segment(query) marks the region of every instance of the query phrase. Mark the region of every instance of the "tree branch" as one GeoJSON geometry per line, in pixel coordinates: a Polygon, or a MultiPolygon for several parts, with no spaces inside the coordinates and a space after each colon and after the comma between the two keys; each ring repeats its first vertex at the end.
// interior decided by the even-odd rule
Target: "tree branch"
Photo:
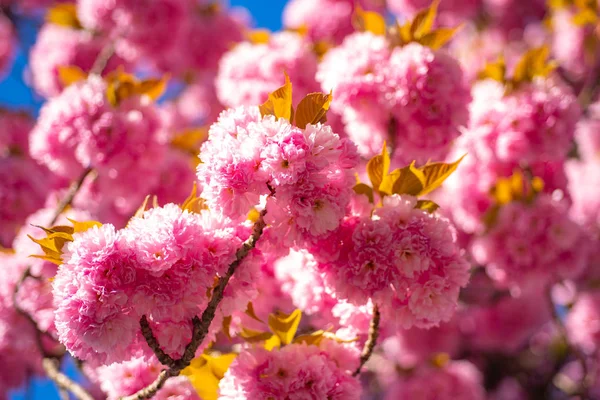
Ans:
{"type": "Polygon", "coordinates": [[[589,371],[585,354],[576,346],[571,343],[569,339],[568,333],[563,321],[558,314],[556,307],[552,299],[551,288],[549,285],[545,292],[548,305],[551,312],[553,321],[561,336],[565,342],[568,348],[575,357],[582,369],[582,375],[581,382],[579,382],[579,395],[581,396],[581,400],[585,400],[589,399],[588,388],[589,371]]]}
{"type": "Polygon", "coordinates": [[[56,360],[45,358],[42,362],[45,371],[49,378],[53,380],[57,384],[60,389],[66,390],[73,394],[74,397],[79,400],[95,400],[85,389],[62,373],[60,371],[58,367],[58,363],[56,360]]]}
{"type": "Polygon", "coordinates": [[[163,370],[152,384],[132,395],[124,397],[121,400],[139,400],[152,398],[170,377],[178,376],[182,370],[189,366],[194,357],[197,350],[204,340],[209,331],[210,325],[215,315],[217,309],[223,297],[226,286],[238,267],[256,245],[263,232],[265,226],[264,217],[267,212],[264,208],[255,224],[251,235],[236,252],[236,258],[229,266],[225,275],[219,278],[217,285],[213,290],[212,296],[206,308],[200,318],[194,316],[193,323],[193,332],[191,341],[187,345],[181,358],[174,360],[161,349],[159,344],[152,332],[145,315],[140,322],[142,333],[148,344],[158,358],[168,369],[163,370]]]}
{"type": "Polygon", "coordinates": [[[108,63],[115,52],[115,47],[113,43],[109,42],[101,51],[96,58],[92,67],[90,71],[90,74],[98,75],[102,75],[108,63]]]}
{"type": "Polygon", "coordinates": [[[373,306],[373,318],[372,318],[368,334],[368,338],[365,344],[360,357],[360,361],[359,365],[352,375],[355,377],[359,375],[363,367],[370,358],[372,354],[376,344],[379,333],[380,316],[380,312],[378,307],[375,303],[373,306]]]}
{"type": "Polygon", "coordinates": [[[91,167],[87,167],[82,173],[77,180],[73,182],[69,188],[65,197],[61,200],[57,206],[52,219],[49,225],[50,226],[54,225],[60,216],[65,210],[69,206],[70,206],[75,197],[88,175],[92,173],[93,169],[91,167]]]}

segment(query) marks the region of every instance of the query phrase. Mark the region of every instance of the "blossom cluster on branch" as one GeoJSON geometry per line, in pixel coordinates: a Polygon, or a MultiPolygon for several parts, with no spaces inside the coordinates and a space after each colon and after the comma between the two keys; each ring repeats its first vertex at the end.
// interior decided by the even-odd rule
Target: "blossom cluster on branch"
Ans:
{"type": "Polygon", "coordinates": [[[36,114],[0,107],[0,397],[6,400],[37,376],[48,376],[63,394],[74,398],[211,400],[366,399],[556,400],[600,398],[600,18],[600,7],[595,0],[426,0],[291,0],[286,4],[279,33],[254,28],[250,13],[217,0],[0,0],[0,79],[10,76],[14,58],[26,57],[25,82],[43,103],[36,114]],[[63,373],[68,357],[79,367],[76,378],[63,373]],[[36,26],[33,44],[23,37],[24,23],[36,26]]]}

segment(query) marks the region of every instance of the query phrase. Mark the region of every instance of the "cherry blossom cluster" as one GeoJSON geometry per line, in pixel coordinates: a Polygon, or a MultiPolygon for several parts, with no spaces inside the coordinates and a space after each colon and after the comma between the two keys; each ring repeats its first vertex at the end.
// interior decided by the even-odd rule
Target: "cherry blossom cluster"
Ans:
{"type": "Polygon", "coordinates": [[[281,30],[272,32],[253,22],[253,14],[219,0],[0,0],[0,100],[0,161],[0,400],[8,399],[39,376],[47,376],[75,399],[127,399],[436,399],[495,400],[600,398],[600,57],[600,5],[588,0],[290,0],[284,5],[281,30]],[[15,80],[27,85],[37,103],[15,111],[22,97],[8,89],[15,80]],[[83,376],[61,376],[70,357],[83,376]]]}

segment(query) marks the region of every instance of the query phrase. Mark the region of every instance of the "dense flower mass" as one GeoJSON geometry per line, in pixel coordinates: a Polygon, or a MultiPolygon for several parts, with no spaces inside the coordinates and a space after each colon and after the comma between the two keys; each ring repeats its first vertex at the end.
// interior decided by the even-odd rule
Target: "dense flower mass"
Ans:
{"type": "Polygon", "coordinates": [[[567,154],[574,136],[577,122],[581,114],[580,108],[572,91],[561,82],[551,79],[539,79],[513,93],[506,95],[504,87],[497,82],[488,79],[473,86],[473,97],[468,135],[476,138],[475,150],[483,162],[497,161],[505,163],[518,162],[529,164],[539,160],[550,161],[563,160],[567,154]]]}
{"type": "Polygon", "coordinates": [[[291,0],[284,2],[232,2],[215,0],[0,0],[0,400],[35,389],[38,378],[51,378],[64,396],[81,399],[260,400],[393,400],[502,400],[600,398],[600,51],[600,8],[595,0],[291,0]],[[265,16],[283,10],[278,31],[265,16]]]}
{"type": "Polygon", "coordinates": [[[380,306],[382,314],[388,323],[407,328],[412,326],[430,327],[449,320],[455,309],[459,290],[468,283],[468,265],[463,259],[455,242],[454,232],[447,220],[414,208],[416,200],[410,197],[394,196],[384,198],[383,208],[375,210],[372,217],[347,219],[329,239],[337,244],[337,259],[320,263],[318,267],[339,297],[358,305],[365,304],[370,297],[380,306]]]}
{"type": "Polygon", "coordinates": [[[360,399],[361,390],[359,382],[344,369],[344,365],[339,365],[325,352],[318,347],[298,344],[287,346],[279,350],[269,352],[260,348],[252,349],[242,352],[233,363],[219,385],[219,398],[224,399],[295,398],[336,399],[360,399]]]}
{"type": "MultiPolygon", "coordinates": [[[[56,307],[56,324],[60,339],[71,353],[82,359],[104,363],[126,360],[129,352],[139,347],[141,339],[138,322],[142,314],[148,317],[167,353],[180,356],[191,335],[190,320],[208,303],[207,292],[212,286],[215,277],[225,273],[227,267],[235,258],[235,250],[241,243],[234,227],[227,227],[227,221],[211,219],[209,215],[190,213],[172,204],[162,208],[152,209],[133,219],[125,229],[117,230],[111,225],[96,227],[75,236],[75,240],[67,245],[63,264],[53,282],[56,307]]],[[[235,305],[238,296],[243,305],[249,300],[248,291],[232,290],[225,295],[234,297],[224,303],[224,307],[235,305]]],[[[241,270],[240,279],[245,275],[241,270]]]]}
{"type": "Polygon", "coordinates": [[[223,112],[216,123],[210,127],[208,141],[203,144],[200,153],[201,163],[198,167],[198,178],[203,188],[202,196],[206,199],[209,207],[217,209],[234,218],[247,215],[253,207],[259,205],[261,198],[272,191],[276,193],[267,199],[267,209],[266,221],[270,226],[274,238],[288,246],[296,241],[312,239],[335,229],[343,217],[352,192],[353,177],[350,169],[357,164],[356,148],[352,143],[334,133],[328,125],[307,125],[304,130],[294,126],[284,119],[271,116],[261,117],[258,107],[240,107],[223,112]]]}
{"type": "Polygon", "coordinates": [[[501,207],[493,226],[485,236],[477,238],[473,244],[473,256],[478,263],[487,266],[489,275],[503,285],[524,284],[533,280],[537,282],[550,282],[562,278],[575,277],[585,269],[589,248],[588,240],[582,229],[569,218],[565,204],[556,201],[547,195],[540,195],[532,205],[515,202],[501,207]]]}
{"type": "MultiPolygon", "coordinates": [[[[105,38],[100,37],[89,31],[79,30],[52,24],[45,24],[40,31],[36,42],[30,53],[30,69],[32,84],[37,93],[45,97],[53,97],[59,95],[63,88],[59,73],[59,67],[75,66],[86,72],[91,70],[95,61],[108,42],[105,38]]],[[[117,56],[111,58],[110,62],[104,72],[109,72],[125,62],[117,56]]]]}
{"type": "Polygon", "coordinates": [[[423,399],[451,399],[482,400],[486,398],[482,385],[482,379],[481,374],[474,365],[463,361],[452,362],[440,368],[424,366],[417,370],[407,377],[399,378],[398,382],[391,386],[385,398],[388,400],[408,398],[423,399]]]}
{"type": "Polygon", "coordinates": [[[348,135],[357,143],[362,154],[368,156],[376,154],[385,140],[394,145],[394,160],[401,165],[416,159],[420,163],[424,163],[429,159],[442,159],[449,150],[451,142],[460,135],[459,128],[468,123],[468,111],[466,107],[470,99],[469,90],[465,83],[462,70],[457,60],[442,50],[434,50],[416,43],[390,49],[390,44],[385,37],[365,32],[352,34],[346,38],[342,45],[328,52],[319,67],[317,78],[321,83],[324,90],[334,89],[338,100],[333,109],[342,114],[348,135]]]}
{"type": "Polygon", "coordinates": [[[4,76],[11,62],[13,57],[14,47],[14,34],[13,27],[9,19],[4,16],[5,15],[0,15],[0,77],[4,76]]]}
{"type": "Polygon", "coordinates": [[[244,42],[237,45],[221,59],[218,74],[215,80],[218,98],[225,106],[234,107],[245,105],[256,105],[261,103],[267,98],[268,94],[279,87],[282,74],[286,72],[291,77],[294,89],[295,103],[307,94],[318,90],[318,85],[315,80],[315,74],[317,66],[317,56],[313,51],[309,43],[301,35],[290,32],[283,32],[272,35],[266,43],[256,43],[244,42]]]}

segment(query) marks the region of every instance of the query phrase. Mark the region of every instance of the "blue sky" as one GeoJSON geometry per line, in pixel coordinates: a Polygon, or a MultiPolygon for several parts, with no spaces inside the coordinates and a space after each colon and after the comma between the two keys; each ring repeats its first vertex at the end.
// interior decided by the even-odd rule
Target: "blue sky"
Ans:
{"type": "MultiPolygon", "coordinates": [[[[24,109],[34,114],[41,104],[41,99],[37,98],[27,87],[24,74],[27,61],[26,55],[35,38],[36,23],[31,21],[20,21],[18,28],[19,40],[25,44],[19,50],[11,71],[0,83],[0,107],[24,109]]],[[[247,8],[252,15],[256,27],[266,28],[274,31],[280,29],[282,11],[287,0],[229,0],[230,6],[239,6],[247,8]]],[[[59,398],[53,383],[45,379],[36,378],[30,386],[14,393],[10,400],[58,400],[59,398]]],[[[74,374],[76,370],[72,363],[67,363],[66,372],[70,375],[74,374]]]]}

